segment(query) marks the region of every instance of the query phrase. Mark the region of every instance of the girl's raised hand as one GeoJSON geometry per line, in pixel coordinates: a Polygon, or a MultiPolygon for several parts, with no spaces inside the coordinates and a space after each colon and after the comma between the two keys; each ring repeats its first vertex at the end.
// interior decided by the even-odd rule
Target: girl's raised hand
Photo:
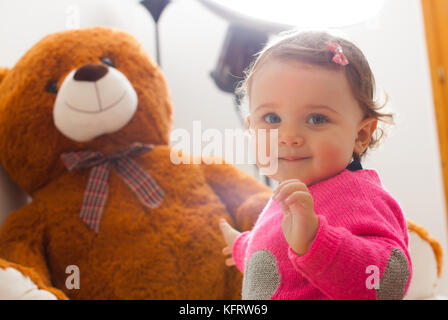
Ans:
{"type": "Polygon", "coordinates": [[[227,245],[224,249],[223,247],[222,253],[227,256],[230,255],[230,258],[227,258],[225,262],[227,266],[231,266],[235,265],[235,263],[231,255],[232,255],[232,251],[233,245],[236,239],[241,233],[236,230],[229,225],[226,220],[222,219],[220,221],[220,228],[223,234],[224,239],[227,245]]]}
{"type": "Polygon", "coordinates": [[[307,253],[314,239],[318,229],[319,224],[317,216],[314,211],[313,202],[312,197],[304,183],[297,179],[288,179],[279,184],[273,195],[273,200],[279,202],[283,212],[282,230],[286,240],[293,251],[299,255],[303,255],[307,253]]]}

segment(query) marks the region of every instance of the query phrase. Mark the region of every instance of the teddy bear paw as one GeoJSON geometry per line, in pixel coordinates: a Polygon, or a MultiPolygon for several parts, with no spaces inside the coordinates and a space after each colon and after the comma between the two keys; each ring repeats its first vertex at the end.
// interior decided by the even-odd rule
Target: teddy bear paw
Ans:
{"type": "Polygon", "coordinates": [[[3,300],[57,300],[56,296],[49,292],[48,291],[39,289],[35,283],[31,281],[31,279],[25,276],[20,272],[13,268],[9,267],[5,269],[0,268],[0,299],[3,300]]]}

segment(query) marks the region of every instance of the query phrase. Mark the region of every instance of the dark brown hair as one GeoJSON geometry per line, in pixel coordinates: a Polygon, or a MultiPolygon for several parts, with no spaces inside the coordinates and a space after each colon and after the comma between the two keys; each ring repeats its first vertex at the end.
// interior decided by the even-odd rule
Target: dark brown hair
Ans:
{"type": "MultiPolygon", "coordinates": [[[[387,95],[385,103],[381,104],[374,100],[376,87],[374,77],[369,65],[364,55],[359,48],[350,41],[323,31],[290,31],[279,35],[279,37],[269,44],[258,54],[256,58],[250,66],[245,72],[246,76],[237,89],[237,94],[244,97],[250,95],[250,87],[254,75],[266,62],[273,58],[295,61],[318,66],[333,70],[339,70],[344,73],[348,81],[353,95],[358,102],[364,114],[364,119],[369,118],[374,118],[388,124],[394,124],[392,113],[381,113],[380,110],[387,104],[387,95]],[[344,54],[350,63],[346,66],[342,66],[332,61],[334,54],[325,45],[326,42],[336,42],[341,46],[344,54]]],[[[381,127],[377,127],[372,137],[369,145],[363,153],[359,154],[352,154],[355,159],[361,159],[369,148],[375,148],[386,133],[381,127]]]]}

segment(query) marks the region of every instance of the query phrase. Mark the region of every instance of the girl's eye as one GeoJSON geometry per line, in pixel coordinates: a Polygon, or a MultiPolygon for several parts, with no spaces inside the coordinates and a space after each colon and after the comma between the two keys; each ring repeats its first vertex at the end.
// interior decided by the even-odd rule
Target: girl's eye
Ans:
{"type": "Polygon", "coordinates": [[[115,65],[113,61],[109,58],[108,57],[104,57],[100,59],[103,63],[109,66],[114,67],[115,67],[115,65]]]}
{"type": "Polygon", "coordinates": [[[270,113],[266,115],[262,118],[268,123],[277,123],[281,121],[280,117],[273,113],[270,113]]]}
{"type": "Polygon", "coordinates": [[[314,114],[316,115],[312,115],[307,122],[308,123],[313,122],[310,124],[319,125],[317,124],[322,124],[328,122],[328,118],[326,116],[319,114],[314,114]]]}

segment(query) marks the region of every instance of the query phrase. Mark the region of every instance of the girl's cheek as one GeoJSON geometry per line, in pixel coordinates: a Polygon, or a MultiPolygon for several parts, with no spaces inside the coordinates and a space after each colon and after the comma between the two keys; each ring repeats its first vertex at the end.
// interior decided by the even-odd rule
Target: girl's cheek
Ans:
{"type": "Polygon", "coordinates": [[[331,163],[334,164],[345,161],[347,156],[347,148],[345,144],[340,142],[341,140],[334,137],[330,139],[326,139],[321,141],[319,145],[319,152],[323,160],[332,160],[326,162],[331,163]]]}
{"type": "Polygon", "coordinates": [[[259,128],[256,130],[254,130],[254,136],[253,138],[255,142],[255,149],[257,156],[257,160],[259,155],[264,154],[268,156],[270,155],[269,151],[271,148],[271,143],[269,135],[269,131],[264,129],[258,130],[259,128]]]}
{"type": "Polygon", "coordinates": [[[266,123],[261,121],[257,121],[253,124],[253,128],[256,129],[267,129],[269,128],[269,124],[266,123]]]}
{"type": "Polygon", "coordinates": [[[255,150],[254,148],[257,164],[258,165],[265,166],[269,165],[268,161],[272,158],[278,158],[278,138],[274,132],[272,132],[268,129],[260,128],[263,130],[254,130],[251,138],[255,143],[255,150]]]}

